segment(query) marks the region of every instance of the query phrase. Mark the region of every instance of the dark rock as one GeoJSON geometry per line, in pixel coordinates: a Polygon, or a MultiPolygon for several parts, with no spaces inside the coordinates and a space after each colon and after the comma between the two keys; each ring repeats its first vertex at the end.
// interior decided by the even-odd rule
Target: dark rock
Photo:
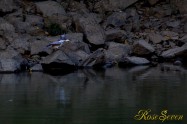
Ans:
{"type": "Polygon", "coordinates": [[[17,38],[17,34],[15,32],[15,27],[11,24],[2,18],[0,18],[0,35],[4,38],[2,39],[6,39],[8,42],[12,42],[13,41],[16,36],[17,38]]]}
{"type": "Polygon", "coordinates": [[[72,22],[72,18],[67,15],[53,15],[47,18],[44,18],[45,26],[46,28],[47,26],[48,30],[52,30],[50,28],[50,26],[55,24],[59,26],[60,27],[62,31],[60,32],[68,32],[68,28],[71,26],[72,22]]]}
{"type": "MultiPolygon", "coordinates": [[[[48,66],[51,68],[53,68],[53,64],[56,63],[58,63],[58,66],[60,66],[60,68],[65,68],[62,66],[67,65],[73,67],[93,66],[96,64],[98,64],[98,60],[91,63],[88,62],[93,60],[91,59],[98,59],[100,58],[95,58],[93,57],[98,57],[96,53],[94,53],[90,54],[90,51],[87,44],[82,41],[83,39],[83,34],[81,33],[71,33],[66,35],[66,37],[70,40],[69,42],[65,42],[58,50],[49,55],[45,58],[42,61],[42,66],[48,66]]],[[[58,68],[56,65],[55,68],[58,68]]]]}
{"type": "Polygon", "coordinates": [[[177,40],[179,39],[179,34],[175,32],[169,31],[162,31],[161,33],[165,38],[165,40],[170,40],[168,39],[177,40]]]}
{"type": "Polygon", "coordinates": [[[47,45],[51,42],[56,41],[54,40],[50,41],[46,39],[48,38],[42,37],[34,37],[30,39],[29,40],[30,44],[29,42],[30,47],[29,45],[30,49],[31,55],[41,53],[39,52],[44,52],[44,51],[48,53],[49,55],[52,51],[52,50],[47,48],[47,45]]]}
{"type": "Polygon", "coordinates": [[[17,9],[17,8],[13,0],[1,0],[0,3],[0,13],[4,13],[4,14],[12,12],[17,9]]]}
{"type": "Polygon", "coordinates": [[[131,52],[130,46],[123,44],[113,42],[109,42],[108,45],[108,50],[105,51],[105,57],[107,62],[110,61],[118,62],[118,61],[124,57],[128,56],[131,52]]]}
{"type": "Polygon", "coordinates": [[[12,47],[17,51],[22,54],[26,53],[25,52],[25,51],[29,51],[30,50],[29,47],[29,42],[28,41],[30,37],[31,39],[31,36],[29,35],[20,35],[20,36],[15,38],[13,41],[12,43],[11,41],[11,47],[12,47]]]}
{"type": "Polygon", "coordinates": [[[85,60],[81,62],[80,66],[83,67],[98,67],[96,66],[102,67],[105,63],[105,56],[104,49],[99,49],[97,50],[88,56],[85,60]]]}
{"type": "Polygon", "coordinates": [[[63,7],[58,3],[54,1],[43,1],[41,2],[37,2],[35,3],[37,8],[37,10],[40,14],[40,11],[42,13],[44,17],[49,17],[53,15],[62,15],[66,14],[66,13],[63,7]]]}
{"type": "Polygon", "coordinates": [[[110,29],[112,30],[108,30],[105,32],[106,36],[106,41],[110,41],[121,42],[125,39],[122,39],[125,37],[126,33],[122,30],[114,29],[110,29]]]}
{"type": "Polygon", "coordinates": [[[26,15],[25,19],[26,17],[26,20],[24,20],[30,24],[30,25],[35,26],[42,28],[44,27],[44,20],[41,16],[35,15],[26,15]]]}
{"type": "Polygon", "coordinates": [[[43,71],[42,65],[41,64],[38,64],[34,65],[32,68],[31,66],[31,71],[43,71]]]}
{"type": "MultiPolygon", "coordinates": [[[[154,12],[156,17],[161,18],[168,16],[170,16],[172,14],[172,10],[170,5],[169,4],[165,4],[161,6],[157,6],[153,8],[153,12],[154,12]]],[[[152,14],[152,13],[151,12],[151,14],[152,14]]]]}
{"type": "Polygon", "coordinates": [[[15,32],[15,30],[14,26],[2,18],[0,18],[0,29],[1,31],[10,33],[15,32]]]}
{"type": "Polygon", "coordinates": [[[168,59],[176,57],[182,57],[180,56],[185,57],[187,56],[186,52],[187,54],[187,45],[186,44],[181,47],[179,47],[173,48],[163,52],[161,55],[162,57],[168,59]]]}
{"type": "Polygon", "coordinates": [[[169,27],[175,28],[179,26],[181,22],[178,20],[177,21],[175,20],[171,21],[166,22],[166,25],[169,27]]]}
{"type": "Polygon", "coordinates": [[[83,34],[81,33],[68,33],[67,35],[66,33],[66,38],[73,42],[79,41],[83,42],[83,34]]]}
{"type": "Polygon", "coordinates": [[[134,65],[145,65],[150,64],[150,61],[144,58],[139,57],[135,57],[134,56],[130,57],[126,57],[121,60],[120,59],[119,66],[123,66],[134,65]]]}
{"type": "Polygon", "coordinates": [[[187,23],[185,23],[184,26],[184,32],[187,33],[187,23]]]}
{"type": "Polygon", "coordinates": [[[68,42],[61,47],[68,49],[72,51],[81,50],[87,53],[88,54],[90,54],[90,50],[88,45],[87,44],[83,42],[83,34],[81,33],[68,33],[70,34],[66,34],[67,39],[71,40],[69,41],[71,42],[68,42]]]}
{"type": "Polygon", "coordinates": [[[7,72],[5,73],[9,72],[7,73],[11,72],[9,73],[17,71],[20,69],[20,63],[13,59],[1,59],[0,62],[0,72],[7,72]]]}
{"type": "Polygon", "coordinates": [[[23,60],[23,59],[19,53],[14,50],[10,49],[9,49],[5,51],[1,51],[0,56],[1,59],[0,60],[1,65],[0,66],[0,72],[14,72],[20,70],[20,65],[23,60]]]}
{"type": "Polygon", "coordinates": [[[100,0],[102,1],[97,2],[94,6],[95,9],[100,12],[111,11],[117,11],[126,9],[126,8],[136,2],[138,0],[112,0],[108,1],[104,0],[100,0]]]}
{"type": "Polygon", "coordinates": [[[44,58],[41,62],[42,65],[46,64],[44,65],[54,63],[63,64],[71,66],[75,66],[74,62],[71,61],[71,60],[63,51],[59,50],[57,51],[56,51],[53,53],[44,58]]]}
{"type": "Polygon", "coordinates": [[[148,0],[148,1],[150,4],[151,5],[157,4],[156,3],[160,0],[148,0]]]}
{"type": "Polygon", "coordinates": [[[84,17],[79,15],[75,17],[74,18],[74,22],[76,27],[76,31],[79,32],[85,33],[84,34],[86,37],[89,43],[91,43],[95,45],[100,45],[104,44],[105,40],[105,33],[104,31],[98,23],[97,25],[97,22],[93,17],[89,15],[90,16],[86,16],[84,17]]]}
{"type": "Polygon", "coordinates": [[[137,55],[148,55],[154,52],[155,50],[153,46],[148,43],[144,40],[138,40],[138,41],[134,43],[132,52],[137,55]]]}
{"type": "Polygon", "coordinates": [[[180,39],[181,42],[186,43],[187,43],[187,34],[185,35],[181,38],[180,39]]]}
{"type": "Polygon", "coordinates": [[[161,42],[164,38],[162,37],[163,36],[157,33],[149,33],[149,37],[150,41],[151,41],[156,44],[161,42]]]}
{"type": "Polygon", "coordinates": [[[187,14],[187,1],[185,0],[181,0],[180,2],[175,0],[170,0],[172,6],[178,7],[177,8],[180,12],[182,14],[187,14]]]}
{"type": "Polygon", "coordinates": [[[90,56],[88,55],[90,54],[88,54],[84,51],[80,49],[74,50],[69,49],[65,48],[60,49],[65,53],[74,64],[76,66],[82,66],[81,63],[90,56]]]}
{"type": "Polygon", "coordinates": [[[127,15],[125,12],[115,12],[107,18],[106,22],[106,26],[111,26],[118,27],[123,26],[125,21],[126,21],[127,15]]]}
{"type": "Polygon", "coordinates": [[[5,50],[7,48],[6,41],[1,38],[0,39],[0,50],[5,50]]]}
{"type": "MultiPolygon", "coordinates": [[[[71,1],[67,3],[64,3],[63,7],[64,5],[65,7],[65,8],[67,11],[79,13],[89,13],[88,7],[90,10],[91,12],[92,10],[90,9],[92,9],[89,5],[85,5],[83,2],[71,1]]],[[[85,1],[88,2],[90,1],[85,1]]]]}

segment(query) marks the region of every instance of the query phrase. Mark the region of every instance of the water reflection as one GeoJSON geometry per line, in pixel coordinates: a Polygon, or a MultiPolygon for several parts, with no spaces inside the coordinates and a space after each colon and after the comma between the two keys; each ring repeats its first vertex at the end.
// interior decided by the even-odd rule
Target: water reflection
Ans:
{"type": "MultiPolygon", "coordinates": [[[[86,70],[79,70],[76,72],[62,76],[53,76],[41,73],[34,73],[30,74],[24,73],[18,74],[0,75],[0,122],[4,124],[131,124],[138,124],[145,123],[154,124],[160,123],[159,121],[151,122],[136,122],[133,118],[139,109],[145,109],[149,108],[156,113],[159,113],[162,109],[167,109],[175,114],[187,114],[186,103],[187,105],[187,96],[186,92],[187,88],[186,81],[187,83],[187,72],[184,68],[176,67],[169,65],[161,65],[156,68],[151,68],[147,66],[142,66],[131,68],[122,69],[118,68],[111,68],[106,70],[96,71],[90,69],[86,70]],[[169,67],[169,69],[164,69],[169,67]]],[[[186,120],[179,122],[167,122],[170,123],[183,123],[187,122],[186,120]]]]}

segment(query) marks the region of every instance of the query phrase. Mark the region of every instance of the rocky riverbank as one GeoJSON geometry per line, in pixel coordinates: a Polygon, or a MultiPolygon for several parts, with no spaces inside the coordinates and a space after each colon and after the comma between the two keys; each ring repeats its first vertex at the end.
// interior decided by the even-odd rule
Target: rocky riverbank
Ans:
{"type": "Polygon", "coordinates": [[[187,2],[184,0],[166,0],[162,1],[156,0],[101,0],[35,0],[0,0],[0,71],[1,72],[17,72],[26,70],[41,71],[43,70],[47,72],[55,70],[59,71],[66,70],[70,71],[79,68],[106,68],[111,67],[117,64],[124,67],[134,65],[141,65],[150,64],[153,66],[160,62],[171,62],[177,65],[180,65],[186,62],[187,50],[187,2]],[[60,35],[65,33],[70,42],[64,43],[60,48],[56,50],[46,47],[49,43],[58,40],[60,35]]]}

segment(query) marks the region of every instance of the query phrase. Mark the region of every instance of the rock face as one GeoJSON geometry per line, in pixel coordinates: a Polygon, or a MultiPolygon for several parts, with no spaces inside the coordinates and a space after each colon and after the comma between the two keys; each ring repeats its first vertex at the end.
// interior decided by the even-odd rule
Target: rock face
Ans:
{"type": "Polygon", "coordinates": [[[17,37],[17,35],[15,33],[15,27],[11,24],[2,18],[0,18],[0,31],[1,29],[0,34],[4,39],[6,39],[11,42],[12,42],[15,37],[17,37]]]}
{"type": "Polygon", "coordinates": [[[13,59],[1,59],[0,62],[0,72],[14,72],[20,69],[20,63],[13,59]]]}
{"type": "Polygon", "coordinates": [[[99,1],[97,4],[96,2],[95,8],[99,8],[105,11],[111,11],[122,10],[126,8],[136,2],[138,0],[103,0],[99,1]]]}
{"type": "Polygon", "coordinates": [[[139,57],[135,57],[133,56],[131,57],[126,57],[122,59],[119,63],[119,66],[123,66],[132,65],[145,65],[150,63],[150,61],[144,58],[139,57]]]}
{"type": "Polygon", "coordinates": [[[148,2],[152,5],[156,4],[159,0],[148,0],[148,2]]]}
{"type": "Polygon", "coordinates": [[[156,44],[161,42],[164,38],[163,39],[162,35],[155,33],[149,33],[149,37],[150,41],[151,41],[156,44]]]}
{"type": "Polygon", "coordinates": [[[53,38],[53,39],[52,41],[45,39],[47,38],[38,37],[34,37],[30,39],[29,40],[30,44],[29,42],[30,46],[29,44],[31,54],[33,55],[34,54],[38,54],[40,52],[48,50],[48,48],[46,46],[51,42],[56,40],[53,40],[56,39],[57,38],[53,38]]]}
{"type": "Polygon", "coordinates": [[[21,55],[17,52],[13,50],[7,50],[0,53],[0,55],[1,60],[0,61],[0,72],[12,72],[19,71],[20,69],[20,65],[23,59],[22,59],[21,55]]]}
{"type": "Polygon", "coordinates": [[[142,1],[134,0],[33,0],[0,0],[0,71],[4,71],[13,72],[19,70],[21,64],[21,70],[30,68],[34,70],[41,70],[40,60],[44,70],[53,69],[59,69],[64,70],[68,69],[73,70],[80,67],[97,67],[95,66],[110,67],[115,63],[120,62],[135,65],[149,63],[143,58],[137,58],[133,56],[146,57],[150,59],[152,64],[161,60],[170,60],[167,58],[181,58],[182,62],[186,61],[187,41],[186,4],[187,6],[186,0],[176,1],[178,0],[167,0],[163,1],[159,0],[146,0],[142,1]],[[49,43],[59,40],[59,36],[64,33],[70,41],[62,44],[62,46],[57,49],[46,47],[49,43]]]}
{"type": "Polygon", "coordinates": [[[13,0],[1,0],[0,3],[0,13],[9,13],[16,9],[17,8],[13,0]]]}
{"type": "Polygon", "coordinates": [[[125,23],[124,24],[125,20],[126,22],[127,14],[123,12],[116,12],[114,13],[108,17],[106,23],[107,23],[106,26],[110,26],[119,27],[124,25],[125,23]]]}
{"type": "Polygon", "coordinates": [[[32,68],[31,66],[31,71],[43,71],[43,69],[41,65],[42,64],[38,64],[34,65],[32,68]]]}
{"type": "Polygon", "coordinates": [[[106,36],[106,41],[110,41],[121,42],[125,36],[125,34],[126,36],[125,31],[116,29],[113,29],[109,30],[105,32],[106,36]]]}
{"type": "Polygon", "coordinates": [[[85,17],[81,16],[78,16],[74,17],[74,22],[76,27],[76,31],[79,32],[85,33],[84,34],[86,37],[89,43],[91,43],[95,45],[100,45],[104,44],[106,38],[105,33],[104,31],[94,18],[91,17],[93,16],[87,16],[85,17]]]}
{"type": "Polygon", "coordinates": [[[172,5],[177,7],[179,10],[181,14],[187,14],[187,1],[186,0],[182,0],[178,1],[176,0],[172,0],[170,1],[172,5]]]}
{"type": "Polygon", "coordinates": [[[54,1],[44,1],[42,2],[37,2],[35,3],[37,8],[37,11],[42,13],[44,17],[49,17],[53,15],[64,15],[65,13],[65,11],[62,6],[58,3],[54,1]]]}
{"type": "Polygon", "coordinates": [[[127,57],[131,52],[130,46],[118,43],[112,42],[111,41],[108,45],[108,50],[105,51],[105,55],[106,61],[113,61],[117,62],[124,57],[127,57]]]}
{"type": "Polygon", "coordinates": [[[23,36],[16,37],[13,41],[12,43],[11,41],[11,46],[20,53],[23,54],[24,54],[25,51],[29,51],[30,50],[29,47],[29,42],[28,41],[30,37],[30,35],[21,35],[23,36]]]}
{"type": "Polygon", "coordinates": [[[187,33],[187,21],[184,26],[184,32],[187,33]]]}
{"type": "Polygon", "coordinates": [[[154,47],[153,47],[144,40],[140,40],[136,42],[135,42],[133,46],[133,53],[137,55],[148,55],[154,52],[155,51],[154,47]]]}
{"type": "Polygon", "coordinates": [[[101,66],[105,64],[105,57],[104,50],[103,49],[99,49],[97,50],[93,53],[88,56],[83,62],[81,62],[80,66],[83,67],[90,67],[101,66]]]}
{"type": "Polygon", "coordinates": [[[186,44],[181,47],[173,48],[163,52],[161,55],[162,57],[168,59],[176,57],[186,57],[187,55],[187,45],[186,44]]]}

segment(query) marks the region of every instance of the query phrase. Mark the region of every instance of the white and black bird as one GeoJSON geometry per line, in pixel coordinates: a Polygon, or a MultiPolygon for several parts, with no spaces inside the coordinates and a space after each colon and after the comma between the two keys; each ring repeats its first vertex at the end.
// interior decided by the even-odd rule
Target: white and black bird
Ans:
{"type": "Polygon", "coordinates": [[[47,45],[47,47],[52,47],[53,49],[57,49],[63,45],[63,43],[67,42],[71,41],[70,40],[66,38],[65,34],[63,35],[61,35],[59,40],[53,42],[47,45]]]}

